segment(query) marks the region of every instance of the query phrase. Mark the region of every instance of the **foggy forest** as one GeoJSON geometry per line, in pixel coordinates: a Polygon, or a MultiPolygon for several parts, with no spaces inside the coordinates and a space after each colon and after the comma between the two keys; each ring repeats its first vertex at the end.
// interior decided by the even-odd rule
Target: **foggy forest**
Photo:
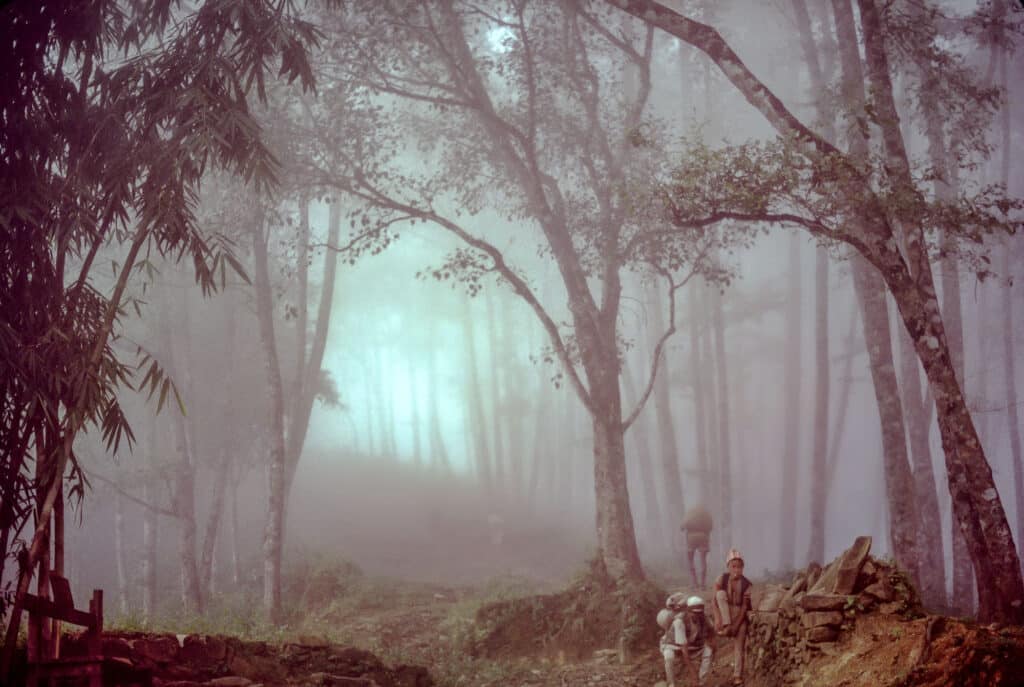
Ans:
{"type": "Polygon", "coordinates": [[[0,604],[5,630],[0,685],[38,678],[77,646],[69,610],[99,601],[79,623],[145,676],[102,684],[648,685],[652,684],[1024,685],[1024,465],[1018,385],[1024,383],[1024,242],[1024,4],[1013,0],[13,0],[0,6],[0,421],[0,604]],[[716,625],[710,676],[662,635],[660,608],[691,618],[698,600],[716,625]],[[754,588],[744,624],[721,621],[717,595],[735,558],[754,588]],[[343,646],[368,652],[377,673],[337,672],[343,646]],[[684,519],[697,509],[711,517],[708,542],[696,546],[684,519]],[[874,621],[872,651],[911,656],[846,660],[874,621]],[[336,662],[309,677],[287,662],[298,652],[336,662]],[[975,663],[942,653],[944,635],[978,654],[975,663]],[[208,666],[185,651],[230,642],[208,666]],[[157,637],[171,637],[169,658],[157,658],[157,637]],[[253,659],[251,642],[280,649],[253,659]],[[839,581],[858,555],[849,589],[839,581]],[[979,657],[1000,641],[999,660],[979,657]]]}

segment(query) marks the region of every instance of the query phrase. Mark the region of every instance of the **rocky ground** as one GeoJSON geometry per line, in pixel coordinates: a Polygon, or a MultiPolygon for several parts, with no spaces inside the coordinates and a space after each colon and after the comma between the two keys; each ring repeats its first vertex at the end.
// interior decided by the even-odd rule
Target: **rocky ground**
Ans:
{"type": "MultiPolygon", "coordinates": [[[[642,589],[627,604],[592,587],[593,579],[585,575],[564,589],[533,596],[528,582],[502,589],[452,588],[376,580],[314,586],[304,599],[303,617],[288,638],[278,642],[247,642],[236,638],[199,635],[109,633],[105,645],[107,653],[152,669],[157,687],[281,687],[346,685],[368,687],[480,687],[653,686],[665,679],[656,640],[660,633],[642,589]]],[[[755,606],[748,651],[747,687],[800,686],[861,687],[1024,686],[1024,627],[982,626],[968,621],[925,614],[901,572],[870,556],[870,540],[860,540],[824,570],[817,565],[797,572],[787,585],[755,583],[755,606]]],[[[709,686],[730,685],[734,639],[719,639],[709,686]]],[[[710,596],[709,591],[682,587],[682,591],[710,596]]]]}

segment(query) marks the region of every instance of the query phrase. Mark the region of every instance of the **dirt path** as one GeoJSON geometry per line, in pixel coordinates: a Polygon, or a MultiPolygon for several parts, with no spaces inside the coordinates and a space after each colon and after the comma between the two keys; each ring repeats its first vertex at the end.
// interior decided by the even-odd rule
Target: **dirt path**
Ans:
{"type": "MultiPolygon", "coordinates": [[[[332,613],[326,618],[332,640],[366,649],[389,661],[427,666],[441,687],[469,685],[484,687],[515,685],[523,687],[561,687],[571,685],[649,687],[665,679],[661,655],[655,644],[643,655],[630,657],[623,663],[615,646],[615,639],[610,637],[608,646],[583,661],[568,661],[560,656],[493,660],[468,657],[465,650],[466,633],[472,632],[472,614],[479,602],[473,590],[425,592],[394,606],[386,602],[377,606],[361,605],[346,613],[332,613]]],[[[733,640],[721,638],[708,682],[709,687],[725,686],[731,683],[732,670],[733,640]]],[[[680,677],[679,684],[687,684],[680,677]]]]}

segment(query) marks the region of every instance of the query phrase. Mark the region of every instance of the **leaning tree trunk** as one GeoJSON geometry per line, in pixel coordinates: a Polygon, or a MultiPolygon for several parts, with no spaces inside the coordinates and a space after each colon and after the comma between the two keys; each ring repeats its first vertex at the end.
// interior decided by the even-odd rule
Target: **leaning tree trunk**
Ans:
{"type": "MultiPolygon", "coordinates": [[[[948,323],[954,335],[951,343],[935,295],[935,287],[921,227],[916,216],[907,217],[897,208],[904,233],[909,271],[901,264],[898,272],[890,269],[887,279],[928,375],[938,411],[938,418],[946,459],[954,511],[960,529],[967,538],[975,573],[979,602],[979,619],[1024,618],[1024,584],[1010,529],[987,461],[963,395],[955,356],[962,356],[962,333],[958,319],[948,323]]],[[[887,165],[899,193],[912,193],[914,189],[907,155],[898,123],[880,20],[874,0],[858,0],[874,104],[879,114],[887,165]]],[[[959,307],[959,292],[949,295],[947,302],[959,307]]]]}
{"type": "Polygon", "coordinates": [[[915,499],[907,496],[914,494],[914,482],[907,453],[904,421],[894,363],[888,312],[884,288],[873,268],[858,254],[852,258],[855,289],[861,306],[864,335],[881,426],[883,453],[883,466],[889,511],[889,531],[897,563],[907,571],[915,582],[919,579],[919,553],[917,545],[918,519],[915,499]]]}
{"type": "Polygon", "coordinates": [[[921,394],[919,375],[919,362],[911,340],[906,332],[902,331],[899,336],[901,349],[901,385],[911,453],[914,467],[914,492],[917,503],[920,530],[919,537],[921,559],[920,578],[920,588],[922,599],[927,605],[938,608],[946,607],[945,560],[940,511],[936,489],[929,437],[930,431],[930,415],[921,394]]]}
{"type": "MultiPolygon", "coordinates": [[[[922,543],[926,546],[923,561],[935,576],[934,580],[922,580],[922,595],[926,602],[938,604],[945,601],[944,553],[940,527],[937,499],[935,495],[929,444],[930,412],[923,405],[919,388],[917,356],[908,337],[903,336],[905,395],[912,396],[908,403],[911,422],[911,445],[914,453],[916,469],[921,471],[918,493],[922,516],[922,543]]],[[[914,53],[924,83],[919,95],[923,111],[930,161],[938,174],[933,183],[936,198],[946,201],[955,200],[959,186],[958,163],[952,160],[947,144],[938,98],[930,81],[931,66],[920,53],[914,53]]],[[[965,382],[964,344],[961,311],[961,289],[955,242],[946,230],[939,232],[943,256],[941,260],[942,312],[956,375],[963,389],[965,382]]],[[[967,547],[958,528],[952,527],[953,574],[953,609],[962,615],[973,611],[972,569],[967,547]]],[[[922,9],[916,8],[917,16],[927,22],[922,9]]]]}

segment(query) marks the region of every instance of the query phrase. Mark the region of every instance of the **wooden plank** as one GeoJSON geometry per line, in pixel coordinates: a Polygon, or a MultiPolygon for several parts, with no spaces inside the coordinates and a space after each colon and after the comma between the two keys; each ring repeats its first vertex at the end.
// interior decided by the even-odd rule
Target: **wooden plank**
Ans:
{"type": "Polygon", "coordinates": [[[60,607],[73,609],[75,607],[69,582],[66,578],[58,574],[54,570],[50,572],[50,582],[55,604],[60,607]]]}
{"type": "Polygon", "coordinates": [[[26,594],[24,600],[24,609],[28,612],[64,621],[90,629],[96,629],[97,620],[95,616],[89,613],[73,609],[62,608],[51,601],[32,594],[26,594]]]}

